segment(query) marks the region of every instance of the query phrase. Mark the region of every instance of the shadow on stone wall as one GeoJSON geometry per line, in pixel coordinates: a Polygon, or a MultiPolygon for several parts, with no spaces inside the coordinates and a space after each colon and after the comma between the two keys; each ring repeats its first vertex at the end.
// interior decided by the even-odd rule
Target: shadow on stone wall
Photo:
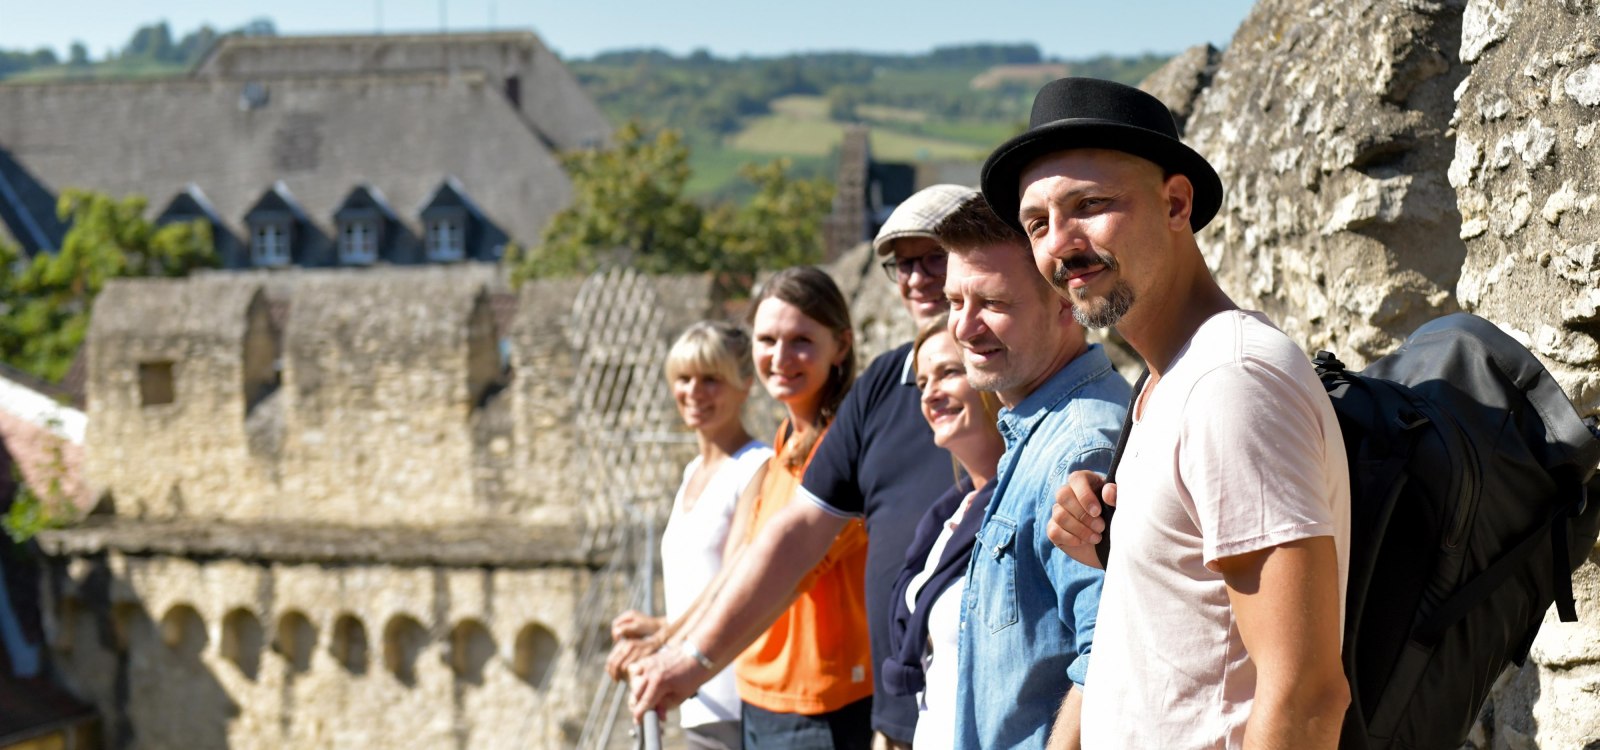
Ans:
{"type": "Polygon", "coordinates": [[[94,661],[100,664],[79,664],[68,672],[83,674],[86,667],[104,669],[114,676],[92,685],[74,685],[80,695],[95,702],[104,714],[106,747],[118,750],[137,747],[227,748],[227,726],[240,711],[201,657],[210,641],[206,626],[194,609],[185,605],[174,606],[157,622],[139,601],[112,600],[113,575],[104,556],[86,559],[91,569],[79,589],[78,604],[63,608],[62,617],[72,621],[61,622],[54,657],[60,662],[94,661]],[[93,694],[108,689],[109,695],[93,694]]]}

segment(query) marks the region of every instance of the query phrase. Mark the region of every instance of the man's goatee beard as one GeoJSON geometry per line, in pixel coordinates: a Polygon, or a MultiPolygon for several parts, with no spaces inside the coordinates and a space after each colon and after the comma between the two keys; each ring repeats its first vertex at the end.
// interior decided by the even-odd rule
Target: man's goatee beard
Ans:
{"type": "Polygon", "coordinates": [[[1116,325],[1132,306],[1135,300],[1133,291],[1124,280],[1118,279],[1105,302],[1092,310],[1083,303],[1084,287],[1073,289],[1067,285],[1073,272],[1093,269],[1096,265],[1105,271],[1119,271],[1119,264],[1109,254],[1096,253],[1076,255],[1060,263],[1053,272],[1050,281],[1057,289],[1065,293],[1074,303],[1074,318],[1085,328],[1107,328],[1116,325]]]}
{"type": "Polygon", "coordinates": [[[1135,301],[1134,292],[1126,282],[1119,279],[1114,285],[1109,295],[1098,305],[1086,305],[1081,298],[1083,288],[1070,291],[1074,304],[1073,314],[1076,320],[1086,328],[1106,328],[1115,326],[1131,308],[1135,301]]]}

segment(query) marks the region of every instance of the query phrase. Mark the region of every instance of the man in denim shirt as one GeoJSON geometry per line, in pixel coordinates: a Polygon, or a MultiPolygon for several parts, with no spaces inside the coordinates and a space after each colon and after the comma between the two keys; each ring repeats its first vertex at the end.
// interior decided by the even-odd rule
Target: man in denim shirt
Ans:
{"type": "Polygon", "coordinates": [[[1046,537],[1056,490],[1074,470],[1104,471],[1108,469],[1131,390],[1098,345],[1089,345],[1068,301],[1056,295],[1035,269],[1027,239],[996,217],[979,195],[941,223],[935,232],[950,254],[945,287],[950,304],[950,330],[962,348],[969,380],[976,388],[996,392],[1004,406],[998,424],[1006,446],[995,480],[996,487],[970,560],[962,613],[955,736],[958,748],[1045,748],[1078,748],[1078,717],[1103,574],[1069,558],[1046,537]]]}

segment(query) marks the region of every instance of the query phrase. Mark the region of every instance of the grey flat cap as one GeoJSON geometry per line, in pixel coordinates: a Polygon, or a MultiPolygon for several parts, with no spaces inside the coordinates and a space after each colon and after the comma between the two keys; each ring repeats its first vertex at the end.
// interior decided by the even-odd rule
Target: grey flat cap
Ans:
{"type": "Polygon", "coordinates": [[[934,233],[935,227],[972,197],[978,194],[977,189],[951,184],[941,184],[928,187],[915,193],[895,208],[873,241],[874,251],[880,255],[888,254],[893,241],[901,238],[912,237],[923,237],[937,239],[934,233]]]}

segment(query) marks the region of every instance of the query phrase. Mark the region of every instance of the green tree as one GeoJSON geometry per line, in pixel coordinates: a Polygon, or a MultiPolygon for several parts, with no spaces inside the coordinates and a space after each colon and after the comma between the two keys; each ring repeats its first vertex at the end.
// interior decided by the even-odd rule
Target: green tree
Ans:
{"type": "Polygon", "coordinates": [[[15,248],[0,248],[0,360],[54,382],[64,376],[85,336],[94,299],[110,278],[136,276],[182,276],[194,268],[218,265],[209,226],[204,220],[158,227],[143,217],[147,201],[138,195],[117,199],[88,191],[66,190],[58,201],[58,215],[71,224],[58,251],[37,253],[28,263],[19,263],[20,255],[15,248]]]}
{"type": "Polygon", "coordinates": [[[508,253],[517,279],[584,273],[594,268],[600,256],[618,251],[643,272],[663,272],[704,265],[708,255],[701,236],[703,209],[682,195],[690,174],[687,163],[689,151],[677,131],[648,132],[636,123],[628,123],[615,132],[613,148],[574,152],[563,156],[563,163],[573,182],[573,204],[554,216],[545,229],[538,247],[508,253]]]}
{"type": "Polygon", "coordinates": [[[175,47],[174,61],[180,61],[187,65],[195,63],[216,41],[219,37],[218,31],[208,25],[202,25],[199,29],[184,35],[175,47]]]}
{"type": "Polygon", "coordinates": [[[741,168],[741,175],[756,185],[755,195],[742,207],[725,203],[704,207],[683,195],[690,176],[688,148],[674,129],[651,133],[633,122],[616,131],[614,147],[566,155],[562,158],[573,183],[574,202],[550,220],[538,245],[526,249],[513,246],[506,255],[514,280],[588,273],[609,257],[648,273],[714,272],[737,279],[751,277],[756,270],[819,262],[821,256],[820,226],[831,205],[832,187],[825,179],[794,180],[787,159],[741,168]]]}
{"type": "Polygon", "coordinates": [[[174,57],[174,45],[169,26],[164,20],[156,24],[138,27],[123,49],[121,57],[125,59],[142,59],[158,61],[172,61],[174,57]]]}
{"type": "Polygon", "coordinates": [[[706,219],[708,233],[717,243],[721,256],[712,269],[750,277],[759,269],[777,269],[820,262],[824,253],[820,228],[832,205],[833,185],[825,179],[798,180],[792,176],[788,159],[778,159],[765,164],[747,164],[740,168],[740,176],[757,186],[756,192],[747,203],[736,208],[724,203],[713,209],[706,219]]]}

